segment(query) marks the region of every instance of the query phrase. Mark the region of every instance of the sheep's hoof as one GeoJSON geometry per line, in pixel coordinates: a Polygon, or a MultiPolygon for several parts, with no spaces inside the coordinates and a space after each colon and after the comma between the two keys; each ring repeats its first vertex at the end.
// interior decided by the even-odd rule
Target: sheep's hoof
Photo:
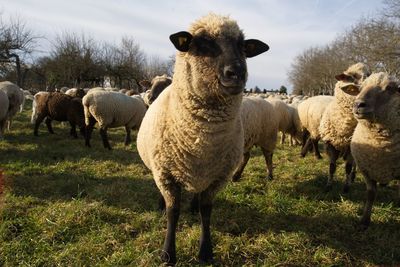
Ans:
{"type": "Polygon", "coordinates": [[[306,155],[305,153],[301,153],[300,155],[303,159],[306,155]]]}
{"type": "Polygon", "coordinates": [[[213,259],[213,255],[212,250],[204,251],[206,250],[200,250],[199,256],[199,260],[201,264],[212,264],[214,260],[213,259]]]}
{"type": "Polygon", "coordinates": [[[346,193],[346,195],[349,191],[350,187],[348,184],[345,184],[343,189],[343,193],[346,193]]]}
{"type": "Polygon", "coordinates": [[[232,177],[232,181],[235,182],[239,181],[241,177],[241,175],[240,174],[236,174],[232,177]]]}
{"type": "Polygon", "coordinates": [[[322,156],[320,155],[316,155],[315,157],[317,160],[322,159],[322,156]]]}
{"type": "Polygon", "coordinates": [[[330,192],[332,189],[332,184],[328,184],[330,185],[326,185],[324,189],[325,192],[330,192]]]}
{"type": "Polygon", "coordinates": [[[366,219],[362,219],[359,224],[358,227],[359,230],[362,231],[366,231],[368,228],[370,224],[370,220],[366,219]]]}
{"type": "Polygon", "coordinates": [[[267,180],[271,180],[270,181],[274,180],[274,179],[272,175],[268,175],[267,178],[267,180]]]}
{"type": "Polygon", "coordinates": [[[387,185],[387,183],[379,183],[379,186],[382,187],[386,187],[387,185]]]}
{"type": "Polygon", "coordinates": [[[163,262],[165,262],[167,266],[171,266],[175,265],[176,261],[176,256],[172,254],[175,254],[173,253],[168,253],[167,251],[163,250],[160,257],[163,262]]]}

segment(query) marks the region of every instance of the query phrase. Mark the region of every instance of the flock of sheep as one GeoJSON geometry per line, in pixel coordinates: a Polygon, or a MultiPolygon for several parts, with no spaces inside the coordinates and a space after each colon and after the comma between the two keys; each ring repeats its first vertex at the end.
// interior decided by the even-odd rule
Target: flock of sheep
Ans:
{"type": "MultiPolygon", "coordinates": [[[[329,175],[326,190],[331,188],[338,158],[343,157],[346,163],[346,180],[344,191],[348,191],[355,176],[356,165],[364,177],[367,187],[367,197],[361,221],[363,227],[368,227],[378,183],[385,184],[400,177],[400,167],[398,159],[400,155],[400,90],[398,81],[384,72],[370,74],[365,64],[360,63],[354,64],[337,77],[334,96],[292,97],[289,101],[242,95],[247,78],[246,58],[254,57],[268,50],[268,45],[256,39],[245,39],[242,31],[233,19],[211,13],[194,22],[188,31],[182,31],[169,36],[177,51],[173,79],[166,76],[157,76],[152,82],[142,83],[150,88],[146,97],[139,95],[97,88],[85,92],[78,90],[68,93],[39,92],[34,96],[32,118],[35,136],[43,119],[52,134],[51,120],[68,121],[71,126],[71,135],[77,138],[76,125],[85,137],[85,144],[90,147],[90,138],[94,125],[98,123],[104,147],[111,150],[106,129],[125,126],[126,132],[125,145],[131,142],[130,129],[139,129],[137,139],[137,149],[144,163],[152,172],[155,182],[161,193],[160,206],[166,209],[167,221],[167,231],[161,257],[168,264],[176,264],[175,233],[180,211],[181,190],[185,189],[193,193],[192,208],[199,211],[201,219],[201,230],[199,258],[203,262],[211,262],[213,258],[210,230],[210,220],[213,199],[229,180],[238,181],[250,157],[250,150],[255,145],[261,147],[267,166],[267,178],[273,179],[272,159],[278,136],[278,132],[282,132],[282,143],[286,134],[290,134],[292,144],[302,144],[301,156],[314,149],[316,158],[321,158],[318,146],[318,140],[324,141],[329,159],[329,175]]],[[[22,90],[7,81],[0,84],[0,134],[2,134],[6,124],[18,110],[24,98],[22,90]]]]}

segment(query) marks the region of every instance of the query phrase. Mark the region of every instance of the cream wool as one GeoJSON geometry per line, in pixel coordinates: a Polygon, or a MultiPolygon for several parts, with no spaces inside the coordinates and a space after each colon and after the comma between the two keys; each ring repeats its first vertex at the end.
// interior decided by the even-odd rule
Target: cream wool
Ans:
{"type": "Polygon", "coordinates": [[[9,105],[9,101],[8,97],[6,93],[0,90],[0,139],[2,139],[4,134],[4,131],[7,120],[7,116],[9,105]]]}
{"type": "Polygon", "coordinates": [[[8,97],[9,101],[9,108],[7,114],[8,126],[8,130],[10,130],[12,119],[20,109],[21,111],[22,109],[21,107],[25,101],[23,90],[19,88],[16,84],[13,83],[8,81],[3,81],[5,82],[0,82],[0,90],[6,93],[8,97]]]}

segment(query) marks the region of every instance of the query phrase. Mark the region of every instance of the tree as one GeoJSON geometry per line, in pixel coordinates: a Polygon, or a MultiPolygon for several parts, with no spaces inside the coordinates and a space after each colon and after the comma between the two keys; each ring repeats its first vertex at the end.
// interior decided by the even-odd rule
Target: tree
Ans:
{"type": "Polygon", "coordinates": [[[279,93],[282,94],[287,94],[287,88],[283,85],[282,85],[279,90],[279,93]]]}
{"type": "Polygon", "coordinates": [[[16,82],[18,86],[23,87],[24,83],[24,69],[27,70],[27,59],[35,50],[37,43],[37,41],[40,37],[34,35],[33,31],[27,28],[26,23],[18,17],[10,18],[7,22],[0,16],[0,63],[2,70],[2,74],[8,74],[14,70],[16,74],[16,82]]]}

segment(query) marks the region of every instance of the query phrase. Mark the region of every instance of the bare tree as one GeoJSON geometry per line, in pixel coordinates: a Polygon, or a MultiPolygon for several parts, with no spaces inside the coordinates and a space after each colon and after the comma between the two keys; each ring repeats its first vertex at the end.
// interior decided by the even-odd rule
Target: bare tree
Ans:
{"type": "Polygon", "coordinates": [[[0,62],[2,69],[8,71],[13,68],[15,68],[16,76],[16,83],[21,87],[23,87],[23,68],[26,62],[27,56],[32,54],[35,50],[37,44],[37,40],[41,37],[36,36],[32,30],[27,27],[25,22],[18,17],[11,18],[7,21],[4,21],[3,17],[0,17],[0,62]]]}
{"type": "Polygon", "coordinates": [[[385,7],[382,12],[384,16],[386,16],[390,18],[399,19],[400,19],[400,0],[384,0],[383,2],[385,7]]]}

